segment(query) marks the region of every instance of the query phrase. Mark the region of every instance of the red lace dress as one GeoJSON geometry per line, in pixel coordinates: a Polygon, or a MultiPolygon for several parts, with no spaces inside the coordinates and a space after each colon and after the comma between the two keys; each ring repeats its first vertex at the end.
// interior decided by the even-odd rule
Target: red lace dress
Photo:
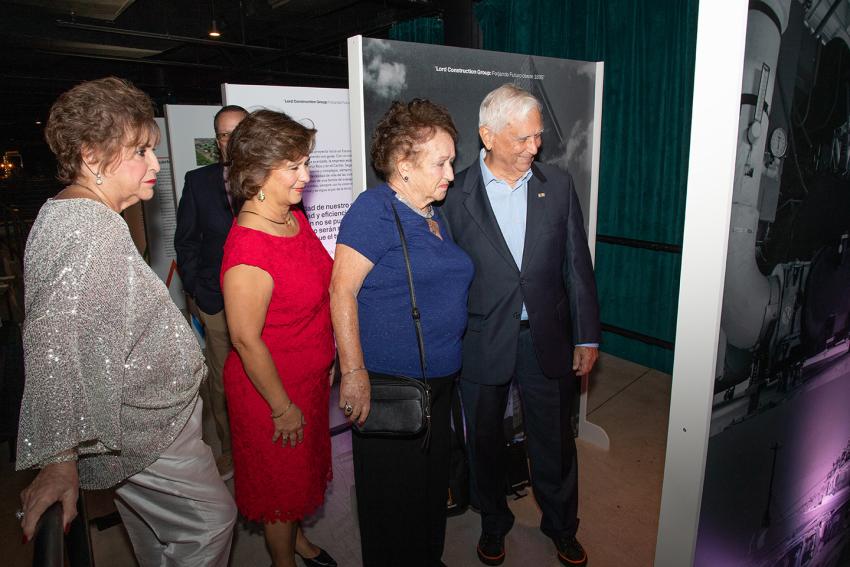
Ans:
{"type": "Polygon", "coordinates": [[[269,407],[246,374],[240,356],[232,349],[224,365],[223,378],[231,429],[236,503],[241,514],[249,520],[267,522],[297,520],[309,515],[323,503],[326,486],[332,475],[330,457],[328,372],[333,362],[334,350],[328,291],[332,260],[300,211],[294,211],[301,230],[294,237],[278,237],[234,224],[224,246],[222,277],[229,268],[242,264],[259,267],[272,276],[274,286],[262,334],[288,395],[304,414],[304,442],[293,448],[271,443],[274,430],[269,407]]]}

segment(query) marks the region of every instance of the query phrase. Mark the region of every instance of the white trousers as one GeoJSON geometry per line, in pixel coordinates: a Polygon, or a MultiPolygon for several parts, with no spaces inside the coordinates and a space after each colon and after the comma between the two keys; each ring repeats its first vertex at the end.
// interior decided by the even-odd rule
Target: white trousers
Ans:
{"type": "Polygon", "coordinates": [[[219,476],[211,450],[201,439],[202,423],[202,401],[198,399],[196,406],[187,424],[175,440],[152,465],[127,479],[116,491],[116,504],[134,549],[140,567],[227,567],[236,515],[236,509],[232,496],[219,476]]]}

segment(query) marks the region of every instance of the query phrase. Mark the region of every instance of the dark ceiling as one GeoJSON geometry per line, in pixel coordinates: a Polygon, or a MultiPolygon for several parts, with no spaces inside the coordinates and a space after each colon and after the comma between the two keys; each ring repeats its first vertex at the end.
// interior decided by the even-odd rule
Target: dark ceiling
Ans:
{"type": "Polygon", "coordinates": [[[2,0],[0,8],[0,152],[41,142],[41,126],[53,101],[61,93],[80,81],[110,75],[125,77],[150,94],[158,104],[219,104],[221,83],[274,84],[337,87],[347,87],[346,39],[356,34],[384,38],[393,23],[423,16],[441,16],[453,0],[107,0],[85,1],[61,0],[2,0]],[[207,36],[214,18],[222,37],[214,41],[207,36]]]}

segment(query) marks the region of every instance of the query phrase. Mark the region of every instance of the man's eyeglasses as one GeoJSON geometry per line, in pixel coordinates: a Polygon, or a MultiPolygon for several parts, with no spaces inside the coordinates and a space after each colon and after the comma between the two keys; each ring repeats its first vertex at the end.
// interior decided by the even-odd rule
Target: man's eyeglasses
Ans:
{"type": "Polygon", "coordinates": [[[221,132],[216,134],[216,138],[221,141],[227,140],[232,134],[232,132],[221,132]]]}

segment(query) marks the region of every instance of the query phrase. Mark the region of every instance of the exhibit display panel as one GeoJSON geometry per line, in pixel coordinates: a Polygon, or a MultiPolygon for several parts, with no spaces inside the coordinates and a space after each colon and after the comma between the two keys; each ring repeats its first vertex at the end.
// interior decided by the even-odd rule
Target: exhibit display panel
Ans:
{"type": "Polygon", "coordinates": [[[850,73],[846,11],[790,0],[740,4],[733,13],[725,6],[700,3],[692,139],[672,399],[656,565],[773,567],[834,566],[850,564],[850,294],[850,107],[834,102],[848,99],[850,86],[834,79],[850,73]]]}
{"type": "MultiPolygon", "coordinates": [[[[349,38],[348,47],[352,161],[354,193],[358,193],[380,182],[368,162],[369,145],[374,127],[393,101],[425,98],[447,107],[458,131],[454,168],[457,173],[476,162],[481,146],[478,134],[478,112],[480,104],[487,93],[505,83],[512,83],[533,93],[541,103],[544,126],[543,141],[537,160],[571,172],[582,209],[592,256],[595,246],[599,155],[601,124],[603,63],[524,55],[357,37],[349,38]]],[[[583,379],[578,416],[579,437],[607,449],[610,440],[602,429],[586,421],[586,400],[587,380],[583,379]]]]}
{"type": "MultiPolygon", "coordinates": [[[[160,161],[161,170],[158,176],[156,202],[156,222],[147,226],[156,226],[160,258],[156,260],[167,275],[164,279],[169,284],[169,290],[176,303],[181,309],[185,309],[185,298],[176,263],[176,252],[174,248],[174,235],[176,227],[176,211],[182,193],[186,172],[218,161],[218,154],[213,123],[214,117],[220,106],[202,105],[165,105],[165,119],[168,136],[167,154],[156,153],[160,161]]],[[[154,256],[153,251],[151,257],[153,266],[154,256]]],[[[149,238],[152,231],[149,227],[149,238]]]]}
{"type": "Polygon", "coordinates": [[[539,99],[543,106],[544,134],[538,160],[568,170],[573,177],[583,212],[592,255],[594,250],[598,183],[599,145],[601,128],[603,63],[590,62],[358,37],[349,38],[349,81],[350,89],[354,192],[358,193],[380,182],[368,162],[368,148],[374,126],[393,101],[425,98],[444,106],[449,110],[458,131],[455,166],[456,173],[476,161],[481,146],[478,134],[478,108],[485,95],[502,84],[512,83],[529,91],[539,99]]]}
{"type": "Polygon", "coordinates": [[[349,126],[349,113],[348,90],[341,89],[253,85],[223,84],[222,97],[225,105],[234,104],[239,105],[251,111],[263,108],[286,113],[294,120],[317,129],[315,147],[310,157],[310,181],[303,194],[303,204],[311,225],[329,253],[333,256],[339,225],[352,200],[351,153],[349,126]]]}
{"type": "Polygon", "coordinates": [[[850,87],[835,78],[848,76],[850,52],[846,32],[849,14],[787,0],[777,0],[750,7],[748,14],[729,241],[700,520],[694,563],[700,566],[724,564],[752,567],[816,565],[826,567],[850,564],[850,296],[850,107],[835,100],[848,101],[850,87]]]}
{"type": "Polygon", "coordinates": [[[154,151],[160,166],[152,199],[142,202],[146,241],[147,259],[153,271],[165,282],[174,303],[181,309],[185,309],[185,299],[176,264],[176,255],[173,244],[173,240],[176,223],[176,205],[169,138],[168,118],[155,118],[160,130],[160,140],[154,151]]]}
{"type": "Polygon", "coordinates": [[[149,239],[156,238],[157,253],[150,243],[151,264],[166,282],[173,299],[180,309],[185,309],[185,298],[176,263],[176,253],[173,242],[176,225],[176,211],[182,192],[186,172],[218,161],[213,119],[220,106],[196,105],[165,105],[165,128],[157,153],[161,169],[157,178],[157,192],[151,205],[156,207],[146,218],[149,239]]]}
{"type": "Polygon", "coordinates": [[[186,173],[190,171],[219,161],[218,151],[215,141],[215,132],[213,122],[215,115],[221,107],[217,105],[165,105],[165,114],[169,137],[169,155],[171,162],[171,177],[173,184],[173,199],[175,208],[181,197],[186,173]]]}
{"type": "Polygon", "coordinates": [[[699,514],[717,346],[731,202],[744,44],[746,3],[739,3],[732,9],[725,3],[700,2],[699,8],[696,48],[693,107],[678,314],[665,465],[655,562],[656,567],[679,567],[692,565],[699,514]]]}

